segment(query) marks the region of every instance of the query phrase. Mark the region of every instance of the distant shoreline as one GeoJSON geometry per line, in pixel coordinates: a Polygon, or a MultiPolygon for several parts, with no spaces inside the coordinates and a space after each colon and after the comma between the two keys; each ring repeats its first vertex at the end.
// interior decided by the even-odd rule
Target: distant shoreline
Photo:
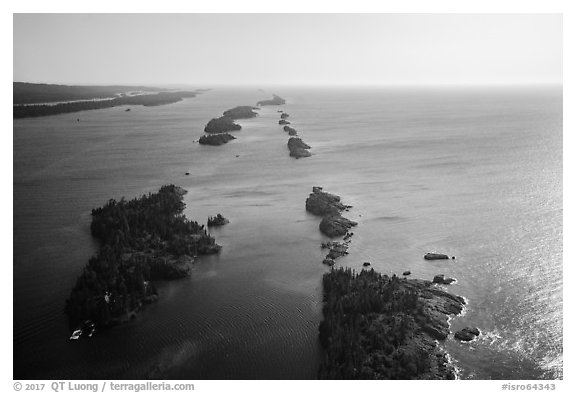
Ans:
{"type": "Polygon", "coordinates": [[[186,91],[182,90],[152,88],[137,86],[72,86],[35,84],[15,82],[13,86],[13,119],[39,117],[78,112],[86,110],[104,109],[113,107],[131,105],[154,106],[171,104],[180,101],[184,98],[192,98],[205,90],[186,91]]]}

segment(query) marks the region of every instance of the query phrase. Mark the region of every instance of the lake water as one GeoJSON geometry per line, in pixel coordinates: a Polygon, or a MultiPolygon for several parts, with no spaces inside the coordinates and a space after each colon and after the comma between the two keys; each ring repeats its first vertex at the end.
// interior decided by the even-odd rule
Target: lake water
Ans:
{"type": "Polygon", "coordinates": [[[348,256],[337,260],[337,265],[359,269],[368,260],[375,269],[388,274],[411,270],[412,277],[430,279],[439,272],[459,280],[447,289],[470,300],[465,315],[452,319],[452,330],[475,325],[483,332],[479,340],[464,345],[450,337],[442,345],[451,354],[464,379],[517,379],[562,378],[562,89],[288,89],[269,91],[216,89],[172,105],[152,107],[113,108],[14,121],[14,378],[71,379],[175,378],[184,379],[314,379],[322,353],[316,334],[321,317],[323,258],[318,218],[305,212],[304,201],[315,184],[342,196],[344,202],[355,207],[344,215],[358,222],[348,256]],[[64,306],[75,280],[98,246],[89,233],[90,209],[103,205],[109,198],[134,197],[171,183],[186,187],[187,218],[205,222],[207,216],[222,213],[231,223],[211,231],[223,248],[220,255],[200,257],[190,278],[159,284],[160,301],[146,308],[135,321],[95,335],[91,340],[70,341],[64,306]],[[233,106],[254,104],[276,92],[288,100],[282,107],[264,107],[257,118],[238,121],[243,127],[233,142],[217,147],[195,144],[208,120],[233,106]],[[310,158],[296,160],[287,156],[287,135],[278,124],[278,109],[283,109],[303,140],[312,146],[310,158]],[[425,261],[422,254],[435,251],[457,256],[454,261],[425,261]]]}

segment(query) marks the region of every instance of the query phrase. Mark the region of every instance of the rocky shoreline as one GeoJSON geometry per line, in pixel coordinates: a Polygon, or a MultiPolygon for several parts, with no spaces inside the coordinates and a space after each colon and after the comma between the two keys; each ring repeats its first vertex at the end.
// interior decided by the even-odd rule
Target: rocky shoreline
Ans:
{"type": "Polygon", "coordinates": [[[320,341],[326,352],[319,371],[319,379],[456,379],[456,372],[447,355],[439,346],[437,340],[445,340],[450,333],[448,319],[461,313],[465,304],[464,298],[450,294],[435,287],[430,281],[402,278],[380,274],[371,269],[356,273],[350,269],[333,269],[323,277],[324,299],[323,313],[324,318],[319,327],[320,341]]]}

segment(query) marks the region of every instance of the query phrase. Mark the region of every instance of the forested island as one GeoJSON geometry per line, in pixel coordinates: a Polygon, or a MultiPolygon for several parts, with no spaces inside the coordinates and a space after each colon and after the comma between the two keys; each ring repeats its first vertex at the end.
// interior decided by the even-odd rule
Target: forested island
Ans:
{"type": "Polygon", "coordinates": [[[206,145],[218,146],[226,143],[232,140],[236,139],[237,138],[228,133],[214,133],[216,134],[212,134],[204,135],[200,137],[198,142],[201,144],[206,145]]]}
{"type": "Polygon", "coordinates": [[[53,104],[45,104],[13,105],[13,118],[37,117],[77,112],[87,110],[103,109],[108,108],[127,105],[158,106],[178,102],[185,98],[195,97],[197,93],[190,91],[174,91],[170,92],[161,92],[148,94],[132,95],[124,95],[110,99],[79,101],[68,102],[53,104]]]}
{"type": "Polygon", "coordinates": [[[448,315],[459,315],[466,301],[461,297],[452,295],[435,287],[430,281],[385,276],[370,269],[356,273],[353,269],[333,269],[323,276],[324,304],[323,309],[324,318],[319,327],[319,338],[325,352],[319,371],[319,379],[456,379],[455,370],[447,356],[439,347],[436,340],[445,340],[449,334],[448,315]]]}
{"type": "Polygon", "coordinates": [[[240,125],[234,122],[234,120],[251,118],[257,116],[257,113],[253,111],[258,108],[250,106],[239,106],[226,111],[225,111],[221,117],[211,119],[205,127],[204,131],[207,133],[225,133],[231,131],[237,131],[241,129],[240,125]]]}
{"type": "Polygon", "coordinates": [[[101,248],[97,255],[91,258],[78,279],[66,303],[65,309],[68,316],[71,329],[88,320],[92,321],[98,330],[127,321],[147,304],[158,299],[158,294],[153,284],[154,280],[174,279],[189,275],[192,262],[197,255],[217,253],[221,248],[207,232],[203,225],[188,220],[182,213],[185,207],[183,196],[187,191],[173,185],[162,186],[158,192],[145,195],[128,201],[111,199],[102,207],[92,210],[91,234],[101,242],[101,248]]]}

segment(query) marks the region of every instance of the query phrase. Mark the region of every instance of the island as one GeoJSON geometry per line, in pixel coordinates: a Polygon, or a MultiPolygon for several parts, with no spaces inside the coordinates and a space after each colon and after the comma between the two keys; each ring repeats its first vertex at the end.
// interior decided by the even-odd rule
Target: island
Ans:
{"type": "Polygon", "coordinates": [[[219,213],[217,215],[213,217],[213,216],[208,217],[207,224],[208,227],[217,226],[221,226],[229,223],[229,220],[227,219],[219,213]]]}
{"type": "Polygon", "coordinates": [[[258,106],[275,105],[282,105],[286,103],[285,99],[284,99],[279,96],[274,94],[272,99],[267,100],[263,100],[258,102],[257,103],[258,106]]]}
{"type": "Polygon", "coordinates": [[[207,124],[203,130],[207,133],[225,133],[231,131],[236,131],[241,130],[241,126],[235,123],[234,120],[228,117],[222,116],[223,117],[211,119],[207,124]]]}
{"type": "Polygon", "coordinates": [[[297,131],[293,128],[287,125],[286,124],[283,128],[284,131],[288,133],[289,136],[295,136],[297,135],[297,131]]]}
{"type": "Polygon", "coordinates": [[[224,144],[232,140],[236,139],[235,137],[228,133],[216,133],[214,134],[204,135],[200,137],[198,142],[199,144],[216,146],[224,144]]]}
{"type": "Polygon", "coordinates": [[[204,131],[208,133],[223,133],[231,131],[237,131],[241,129],[241,126],[235,123],[234,120],[241,119],[246,119],[254,117],[258,115],[254,110],[259,108],[249,106],[239,106],[224,112],[222,117],[211,119],[205,127],[204,131]]]}
{"type": "Polygon", "coordinates": [[[247,119],[255,117],[258,115],[254,110],[258,110],[260,108],[249,106],[239,106],[223,112],[223,116],[234,120],[239,119],[247,119]]]}
{"type": "Polygon", "coordinates": [[[280,117],[282,118],[280,119],[285,119],[289,117],[289,114],[287,113],[282,113],[280,117]]]}
{"type": "Polygon", "coordinates": [[[185,207],[183,200],[186,191],[174,185],[165,185],[157,192],[148,194],[128,201],[123,198],[119,201],[111,199],[102,207],[92,210],[91,234],[100,241],[100,251],[90,259],[77,280],[66,303],[65,309],[72,331],[85,322],[95,323],[97,331],[121,323],[134,317],[145,305],[158,299],[158,293],[154,285],[154,281],[180,278],[189,275],[192,264],[197,255],[218,253],[221,248],[207,232],[204,226],[189,220],[182,214],[185,207]]]}
{"type": "Polygon", "coordinates": [[[319,327],[319,340],[325,352],[318,374],[319,379],[455,379],[456,372],[447,355],[439,346],[437,340],[445,340],[450,332],[447,318],[460,314],[465,304],[465,299],[435,288],[431,281],[402,278],[380,274],[372,269],[364,269],[357,273],[349,268],[332,269],[323,276],[323,319],[319,327]]]}
{"type": "Polygon", "coordinates": [[[358,224],[342,216],[340,212],[349,210],[352,206],[341,204],[339,196],[325,192],[322,187],[315,186],[306,200],[306,210],[315,215],[323,217],[319,227],[320,231],[328,237],[347,236],[350,228],[358,224]]]}
{"type": "Polygon", "coordinates": [[[287,144],[290,153],[289,154],[291,157],[298,158],[308,157],[312,155],[308,150],[310,146],[303,142],[300,138],[294,137],[290,137],[287,144]]]}

